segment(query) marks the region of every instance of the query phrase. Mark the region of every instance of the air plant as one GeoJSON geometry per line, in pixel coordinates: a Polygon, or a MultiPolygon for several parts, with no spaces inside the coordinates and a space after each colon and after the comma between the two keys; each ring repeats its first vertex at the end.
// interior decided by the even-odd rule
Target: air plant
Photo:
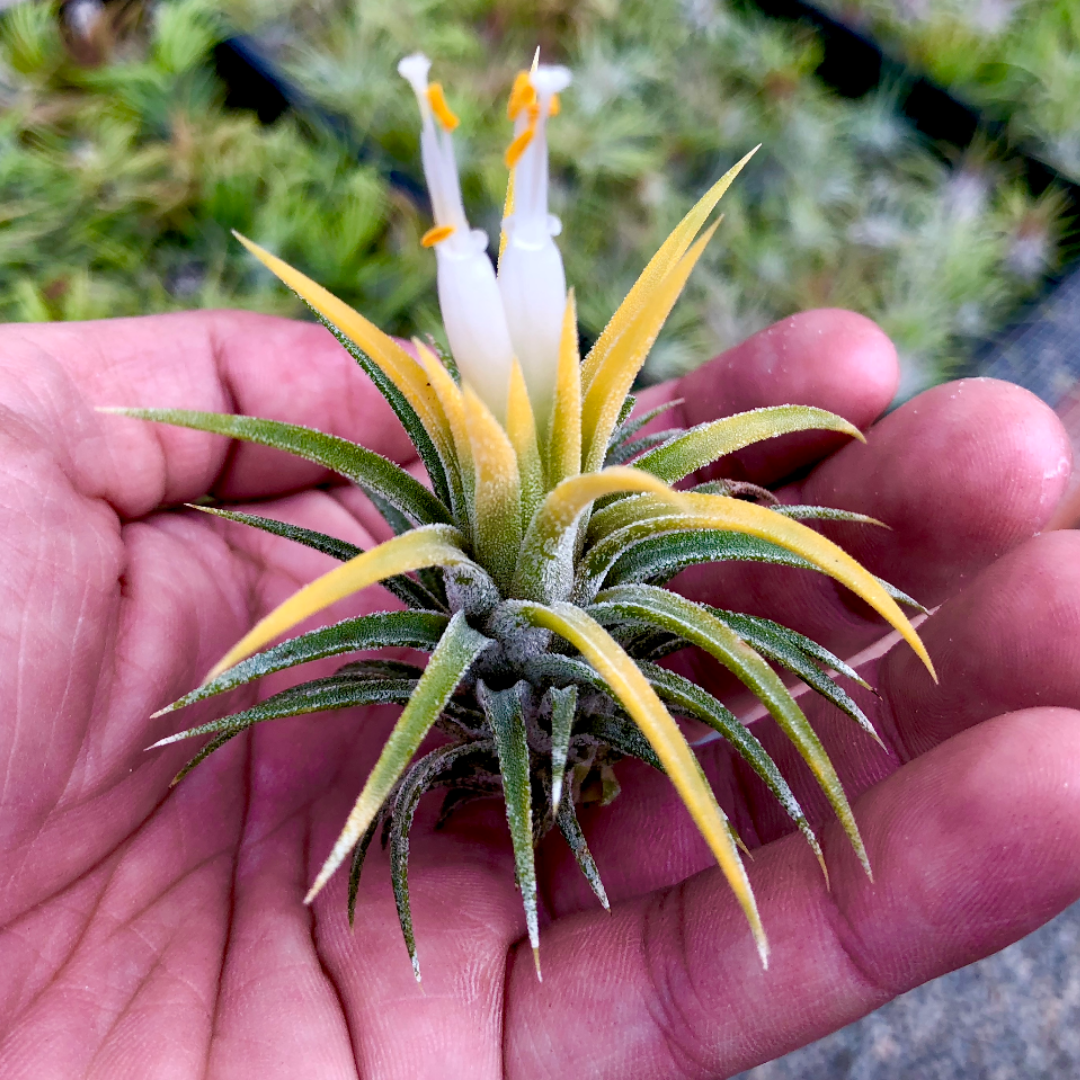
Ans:
{"type": "Polygon", "coordinates": [[[471,798],[502,795],[527,927],[539,974],[536,845],[552,828],[561,831],[601,905],[609,901],[577,816],[582,800],[609,801],[618,793],[615,766],[634,757],[668,774],[741,904],[764,964],[768,945],[733,831],[673,714],[703,723],[727,741],[773,793],[825,867],[817,838],[786,780],[756,737],[720,700],[657,661],[691,645],[713,656],[755,694],[808,763],[868,873],[869,863],[849,804],[828,755],[776,668],[792,672],[873,736],[871,724],[836,678],[861,679],[851,667],[817,643],[773,621],[698,604],[662,586],[680,570],[705,561],[738,560],[794,566],[827,574],[865,600],[902,635],[932,672],[931,660],[899,604],[919,605],[877,578],[804,520],[872,521],[858,514],[812,506],[785,506],[752,485],[714,482],[678,491],[674,486],[714,460],[763,439],[812,428],[863,437],[847,420],[823,410],[795,404],[754,410],[688,429],[643,434],[656,412],[635,415],[631,388],[657,335],[717,225],[706,222],[752,152],[711,187],[660,247],[585,358],[580,359],[574,293],[566,289],[556,219],[547,212],[547,126],[571,77],[564,67],[540,65],[518,75],[510,96],[509,184],[497,270],[487,254],[487,235],[469,226],[460,191],[451,135],[458,122],[422,54],[403,59],[398,69],[414,88],[422,120],[421,149],[435,219],[422,244],[435,250],[439,298],[450,355],[414,339],[411,351],[304,275],[245,238],[240,242],[312,308],[391,404],[426,466],[430,487],[361,445],[311,429],[252,417],[154,409],[117,409],[125,415],[208,431],[285,450],[347,476],[369,495],[396,535],[368,552],[321,533],[227,509],[201,508],[329,553],[342,564],[305,586],[257,624],[214,667],[203,684],[156,715],[180,709],[296,664],[383,647],[405,646],[431,653],[424,668],[390,659],[353,659],[332,676],[299,684],[244,710],[162,739],[158,746],[197,736],[212,736],[177,779],[242,731],[269,719],[377,703],[401,704],[401,713],[305,900],[310,903],[342,863],[351,858],[348,900],[351,921],[364,857],[377,834],[389,845],[393,888],[402,930],[417,978],[420,973],[409,902],[409,830],[420,798],[431,789],[447,789],[444,814],[471,798]],[[403,605],[272,642],[332,604],[380,581],[403,605]],[[443,738],[417,758],[434,728],[443,738]]]}

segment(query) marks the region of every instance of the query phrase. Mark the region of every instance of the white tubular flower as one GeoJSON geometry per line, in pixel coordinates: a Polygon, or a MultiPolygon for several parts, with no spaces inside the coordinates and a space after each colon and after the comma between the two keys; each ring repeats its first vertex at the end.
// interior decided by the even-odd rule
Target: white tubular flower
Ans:
{"type": "Polygon", "coordinates": [[[568,86],[572,76],[566,67],[541,65],[517,77],[510,101],[510,113],[515,122],[515,137],[507,153],[507,163],[514,171],[514,210],[503,222],[506,244],[500,260],[498,283],[513,350],[521,365],[539,427],[543,432],[551,409],[557,372],[560,336],[567,296],[563,262],[553,239],[561,230],[561,222],[548,212],[548,168],[546,122],[558,106],[557,94],[568,86]]]}
{"type": "Polygon", "coordinates": [[[450,348],[462,376],[501,422],[505,421],[513,348],[492,263],[487,255],[488,235],[482,230],[471,230],[465,216],[451,136],[459,121],[446,104],[440,83],[428,83],[429,60],[419,52],[400,61],[397,71],[414,87],[422,117],[421,143],[422,163],[434,213],[435,226],[425,234],[422,244],[436,248],[439,303],[450,348]]]}

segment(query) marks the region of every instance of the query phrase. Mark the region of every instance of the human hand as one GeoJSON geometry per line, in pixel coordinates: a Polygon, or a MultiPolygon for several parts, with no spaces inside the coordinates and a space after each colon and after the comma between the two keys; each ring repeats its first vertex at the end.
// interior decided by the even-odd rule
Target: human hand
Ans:
{"type": "MultiPolygon", "coordinates": [[[[352,935],[344,918],[344,874],[338,874],[309,910],[301,903],[393,721],[388,710],[360,710],[263,724],[222,749],[172,791],[166,785],[191,748],[141,749],[177,728],[176,717],[146,718],[191,687],[248,626],[329,563],[314,552],[186,510],[158,510],[208,493],[367,546],[384,535],[368,503],[312,466],[254,446],[94,413],[93,405],[169,406],[243,412],[315,425],[407,462],[412,449],[370,384],[322,329],[249,315],[220,313],[0,330],[0,428],[6,556],[0,574],[3,659],[0,934],[0,1075],[7,1077],[548,1077],[718,1077],[823,1035],[916,984],[1009,944],[1080,895],[1074,851],[1080,836],[1080,574],[1075,532],[1030,538],[1050,516],[1069,473],[1067,444],[1050,411],[1018,388],[979,380],[933,390],[880,423],[866,448],[819,436],[777,440],[725,462],[743,478],[772,484],[799,473],[799,498],[879,516],[893,531],[835,530],[853,555],[929,605],[948,601],[921,630],[942,680],[936,688],[904,647],[875,662],[868,676],[882,695],[859,700],[891,749],[887,755],[825,704],[808,707],[853,800],[877,879],[869,884],[836,827],[823,828],[831,892],[806,845],[716,742],[700,751],[719,798],[756,854],[749,870],[773,950],[764,973],[740,911],[673,789],[643,768],[619,766],[624,795],[610,807],[581,815],[614,908],[600,912],[560,844],[546,844],[541,859],[543,984],[537,982],[526,946],[503,810],[495,801],[471,805],[434,833],[435,807],[423,806],[412,833],[411,896],[425,986],[414,984],[384,867],[371,852],[352,935]]],[[[824,311],[790,319],[652,398],[684,397],[683,423],[760,405],[804,401],[868,426],[893,395],[896,356],[881,334],[857,316],[824,311]]],[[[682,578],[692,595],[777,618],[851,656],[884,631],[824,578],[794,571],[711,566],[682,578]]],[[[754,730],[780,762],[813,820],[829,815],[783,740],[763,721],[754,730]]],[[[372,589],[348,611],[388,608],[387,594],[372,589]]]]}

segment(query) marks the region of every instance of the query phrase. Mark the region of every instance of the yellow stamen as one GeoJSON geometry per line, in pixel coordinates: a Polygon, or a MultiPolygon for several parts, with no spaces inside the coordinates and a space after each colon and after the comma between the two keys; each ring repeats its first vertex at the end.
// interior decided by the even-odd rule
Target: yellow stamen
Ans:
{"type": "Polygon", "coordinates": [[[441,84],[436,82],[429,85],[426,91],[427,99],[434,114],[438,119],[446,131],[451,132],[459,125],[460,121],[447,104],[441,84]]]}
{"type": "Polygon", "coordinates": [[[561,108],[560,98],[558,94],[553,94],[550,100],[548,113],[549,117],[554,117],[560,114],[561,108]]]}
{"type": "Polygon", "coordinates": [[[507,112],[510,120],[515,120],[522,109],[532,105],[536,98],[536,92],[530,80],[529,72],[521,71],[516,75],[509,98],[507,112]]]}
{"type": "Polygon", "coordinates": [[[432,247],[444,240],[454,233],[455,229],[453,225],[443,225],[430,228],[421,238],[421,243],[423,247],[428,248],[432,247]]]}
{"type": "Polygon", "coordinates": [[[530,118],[528,126],[512,141],[505,154],[505,163],[508,168],[513,169],[531,142],[535,134],[538,116],[531,111],[538,108],[530,105],[530,118]]]}

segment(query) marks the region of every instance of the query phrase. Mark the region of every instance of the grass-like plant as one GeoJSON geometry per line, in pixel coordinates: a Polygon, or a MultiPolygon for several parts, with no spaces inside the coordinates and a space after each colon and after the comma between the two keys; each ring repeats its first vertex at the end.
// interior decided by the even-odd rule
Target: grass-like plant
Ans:
{"type": "Polygon", "coordinates": [[[932,4],[910,5],[891,0],[826,0],[826,5],[841,16],[865,25],[893,51],[1008,125],[1009,131],[1074,180],[1080,180],[1080,113],[1075,105],[1080,89],[1080,9],[1073,0],[1013,0],[1009,3],[989,4],[976,0],[936,0],[932,4]]]}
{"type": "Polygon", "coordinates": [[[530,942],[539,957],[535,844],[558,827],[602,905],[608,899],[576,815],[581,801],[610,801],[619,792],[613,765],[630,756],[664,771],[675,786],[743,907],[764,963],[768,947],[734,834],[673,714],[699,722],[725,738],[781,803],[825,867],[819,843],[785,778],[751,731],[713,695],[657,662],[674,651],[692,645],[713,656],[757,696],[807,762],[868,872],[869,864],[847,799],[829,758],[777,668],[793,673],[872,734],[870,723],[836,678],[859,678],[848,665],[815,642],[772,621],[697,604],[661,586],[680,570],[703,561],[742,560],[802,567],[829,575],[872,605],[934,670],[900,603],[914,604],[805,523],[810,518],[873,522],[856,514],[812,506],[783,506],[752,485],[712,483],[677,491],[674,486],[720,457],[769,437],[817,428],[862,437],[848,421],[824,410],[795,404],[761,409],[683,430],[644,433],[654,414],[634,416],[630,387],[717,224],[706,223],[750,154],[713,185],[661,246],[585,358],[579,356],[574,294],[567,290],[547,199],[547,125],[570,78],[566,68],[535,65],[516,79],[508,108],[515,130],[506,158],[511,171],[498,272],[487,255],[487,237],[464,217],[451,135],[458,122],[419,53],[400,64],[421,105],[423,162],[436,218],[423,243],[435,249],[440,300],[451,357],[415,339],[412,353],[319,285],[248,240],[244,245],[314,310],[390,402],[427,468],[431,488],[364,446],[314,430],[251,417],[150,409],[120,410],[127,415],[213,432],[289,451],[352,479],[370,496],[396,535],[367,552],[324,534],[247,514],[204,509],[327,552],[342,564],[306,586],[257,624],[213,669],[203,684],[161,712],[173,711],[306,661],[398,645],[431,653],[425,667],[388,659],[353,659],[332,676],[299,684],[246,709],[164,739],[212,736],[179,776],[253,724],[275,718],[376,703],[401,704],[400,716],[306,899],[310,901],[350,855],[350,919],[366,852],[376,835],[389,845],[397,911],[416,976],[420,978],[409,903],[409,831],[420,797],[434,788],[446,788],[445,815],[466,799],[502,794],[530,942]],[[404,608],[350,619],[271,644],[305,620],[378,581],[397,596],[404,608]],[[416,754],[436,727],[445,736],[417,759],[416,754]]]}

